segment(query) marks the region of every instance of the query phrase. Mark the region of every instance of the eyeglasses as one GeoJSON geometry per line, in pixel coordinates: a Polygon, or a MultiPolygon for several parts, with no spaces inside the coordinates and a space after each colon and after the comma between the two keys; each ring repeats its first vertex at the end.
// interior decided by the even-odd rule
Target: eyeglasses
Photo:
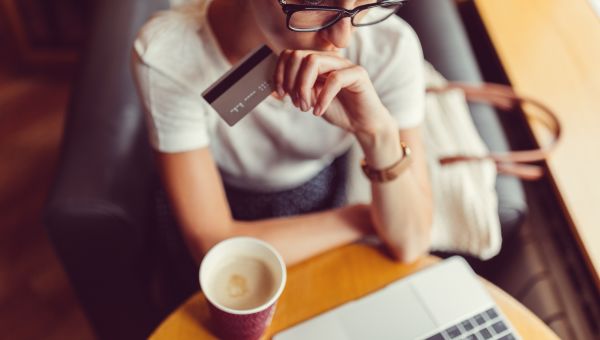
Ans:
{"type": "Polygon", "coordinates": [[[323,30],[333,25],[343,18],[350,17],[352,25],[358,27],[366,26],[376,24],[381,22],[392,16],[407,0],[384,0],[369,4],[359,6],[350,10],[341,7],[294,4],[290,4],[285,0],[279,0],[280,5],[287,16],[287,23],[288,29],[297,32],[315,32],[323,30]]]}

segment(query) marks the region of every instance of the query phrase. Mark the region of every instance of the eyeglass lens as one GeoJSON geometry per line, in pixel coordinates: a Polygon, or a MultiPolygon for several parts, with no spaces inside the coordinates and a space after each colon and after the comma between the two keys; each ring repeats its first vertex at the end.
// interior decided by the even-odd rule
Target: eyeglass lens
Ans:
{"type": "MultiPolygon", "coordinates": [[[[332,24],[342,16],[342,13],[334,10],[306,10],[293,13],[290,18],[289,24],[292,28],[304,30],[324,28],[332,24]]],[[[365,26],[380,22],[393,14],[398,9],[399,5],[392,5],[388,6],[373,7],[359,12],[352,18],[352,23],[356,26],[365,26]]]]}

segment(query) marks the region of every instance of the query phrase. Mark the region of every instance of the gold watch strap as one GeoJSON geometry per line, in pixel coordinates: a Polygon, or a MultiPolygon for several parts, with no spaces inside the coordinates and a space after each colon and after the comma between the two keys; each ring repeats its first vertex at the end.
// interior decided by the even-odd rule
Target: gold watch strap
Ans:
{"type": "Polygon", "coordinates": [[[374,182],[378,182],[382,183],[391,181],[395,179],[410,166],[411,162],[411,150],[405,143],[401,143],[402,152],[403,154],[400,160],[396,162],[396,163],[385,169],[380,170],[371,168],[367,163],[365,158],[362,160],[361,165],[363,171],[367,178],[374,182]]]}

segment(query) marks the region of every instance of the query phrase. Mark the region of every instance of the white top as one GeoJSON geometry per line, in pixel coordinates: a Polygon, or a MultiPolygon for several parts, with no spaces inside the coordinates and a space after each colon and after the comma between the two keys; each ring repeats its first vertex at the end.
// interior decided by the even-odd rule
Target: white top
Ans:
{"type": "MultiPolygon", "coordinates": [[[[200,94],[232,67],[222,52],[206,18],[206,8],[210,0],[202,0],[159,13],[147,22],[140,31],[134,45],[133,67],[136,80],[146,113],[152,146],[162,152],[182,152],[209,146],[226,182],[234,186],[258,191],[276,191],[295,187],[309,180],[350,147],[354,136],[339,128],[331,125],[321,118],[295,108],[288,97],[282,102],[270,96],[234,127],[229,127],[200,94]]],[[[411,27],[396,15],[383,22],[372,26],[357,28],[348,47],[342,50],[343,56],[366,69],[383,103],[397,121],[399,128],[415,127],[423,121],[425,91],[422,50],[417,37],[411,27]]]]}

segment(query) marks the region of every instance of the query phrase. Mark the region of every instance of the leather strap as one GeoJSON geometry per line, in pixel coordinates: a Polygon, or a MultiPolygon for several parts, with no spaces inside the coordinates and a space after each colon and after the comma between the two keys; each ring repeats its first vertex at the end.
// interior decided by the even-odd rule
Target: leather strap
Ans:
{"type": "Polygon", "coordinates": [[[403,155],[396,163],[385,169],[375,169],[370,167],[364,158],[361,163],[361,167],[365,176],[373,182],[382,183],[388,182],[394,180],[410,166],[412,162],[411,155],[411,150],[405,143],[401,143],[401,147],[403,155]]]}
{"type": "Polygon", "coordinates": [[[454,82],[450,82],[445,87],[427,89],[427,93],[441,93],[456,90],[463,91],[468,101],[486,103],[504,111],[512,110],[526,104],[532,105],[539,109],[534,113],[525,110],[528,120],[536,120],[543,124],[547,130],[551,132],[552,137],[550,141],[539,148],[521,151],[513,151],[501,153],[493,152],[483,156],[463,155],[448,156],[440,159],[440,164],[445,165],[465,161],[479,161],[489,159],[495,161],[499,173],[510,174],[528,180],[540,179],[544,173],[544,167],[527,163],[533,162],[544,161],[556,147],[561,135],[561,125],[555,113],[547,106],[535,99],[518,95],[511,87],[499,84],[485,83],[481,85],[473,85],[454,82]]]}

